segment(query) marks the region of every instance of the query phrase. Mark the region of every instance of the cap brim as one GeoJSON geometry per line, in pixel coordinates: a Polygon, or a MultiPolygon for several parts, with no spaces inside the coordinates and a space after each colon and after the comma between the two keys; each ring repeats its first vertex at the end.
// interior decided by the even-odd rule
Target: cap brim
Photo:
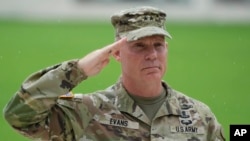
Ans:
{"type": "Polygon", "coordinates": [[[161,28],[153,26],[146,26],[148,27],[144,27],[139,29],[124,33],[120,33],[121,38],[122,37],[126,37],[127,39],[127,41],[132,41],[137,40],[144,37],[155,35],[162,35],[167,37],[171,39],[172,39],[171,35],[165,30],[161,28]]]}

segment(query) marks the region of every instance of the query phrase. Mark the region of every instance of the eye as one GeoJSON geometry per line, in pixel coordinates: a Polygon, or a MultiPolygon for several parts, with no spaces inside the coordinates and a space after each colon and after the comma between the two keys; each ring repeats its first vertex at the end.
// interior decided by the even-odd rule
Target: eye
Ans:
{"type": "Polygon", "coordinates": [[[146,45],[142,43],[137,43],[133,45],[133,49],[136,51],[140,51],[144,49],[145,49],[145,47],[146,45]]]}
{"type": "Polygon", "coordinates": [[[166,48],[165,47],[163,43],[161,42],[156,42],[154,45],[154,46],[157,50],[162,49],[166,48]]]}
{"type": "Polygon", "coordinates": [[[136,43],[135,46],[137,48],[142,48],[146,46],[142,43],[136,43]]]}

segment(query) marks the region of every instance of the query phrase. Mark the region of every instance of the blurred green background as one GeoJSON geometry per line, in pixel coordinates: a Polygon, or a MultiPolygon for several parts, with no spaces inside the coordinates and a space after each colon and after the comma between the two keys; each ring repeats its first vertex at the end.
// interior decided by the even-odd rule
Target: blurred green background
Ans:
{"type": "MultiPolygon", "coordinates": [[[[169,58],[168,71],[164,78],[173,88],[204,102],[209,105],[224,128],[227,140],[229,140],[229,124],[250,124],[250,113],[248,109],[250,106],[250,92],[249,88],[250,82],[250,54],[250,33],[250,24],[246,24],[184,23],[177,22],[173,23],[168,23],[167,27],[174,39],[168,40],[169,44],[169,58]]],[[[19,89],[20,85],[28,75],[45,67],[67,60],[81,57],[93,50],[104,46],[114,41],[114,31],[110,23],[102,22],[25,22],[10,20],[0,20],[0,27],[0,92],[1,96],[0,101],[0,109],[2,109],[15,92],[19,89]]],[[[118,79],[120,72],[119,64],[113,58],[110,64],[97,76],[89,78],[78,86],[74,91],[76,93],[82,93],[91,92],[99,89],[103,89],[114,83],[118,79]]],[[[0,119],[0,129],[1,141],[29,141],[11,128],[1,116],[0,119]]]]}

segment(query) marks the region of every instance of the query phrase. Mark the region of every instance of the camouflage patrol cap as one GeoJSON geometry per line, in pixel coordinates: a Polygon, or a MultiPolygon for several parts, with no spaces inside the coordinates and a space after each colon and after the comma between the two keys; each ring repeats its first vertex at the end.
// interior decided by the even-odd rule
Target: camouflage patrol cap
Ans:
{"type": "Polygon", "coordinates": [[[166,17],[166,13],[163,11],[159,9],[152,7],[146,6],[142,6],[144,7],[138,7],[121,11],[112,15],[111,20],[112,24],[114,27],[116,31],[116,37],[121,37],[119,38],[127,37],[127,40],[130,41],[136,40],[143,37],[155,35],[163,35],[171,39],[172,38],[171,36],[166,29],[165,25],[166,17]]]}

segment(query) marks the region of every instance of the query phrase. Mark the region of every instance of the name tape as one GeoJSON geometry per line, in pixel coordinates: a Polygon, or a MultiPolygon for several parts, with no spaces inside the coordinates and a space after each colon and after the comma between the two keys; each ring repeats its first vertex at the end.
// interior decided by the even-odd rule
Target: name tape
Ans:
{"type": "Polygon", "coordinates": [[[135,129],[139,129],[139,124],[138,122],[134,122],[129,120],[123,119],[114,118],[110,117],[109,118],[105,117],[106,118],[101,118],[97,116],[94,116],[94,119],[98,121],[103,124],[108,125],[121,127],[135,129]]]}
{"type": "Polygon", "coordinates": [[[170,131],[173,133],[184,133],[188,134],[193,133],[200,134],[204,134],[205,132],[203,127],[188,126],[170,126],[170,131]]]}

